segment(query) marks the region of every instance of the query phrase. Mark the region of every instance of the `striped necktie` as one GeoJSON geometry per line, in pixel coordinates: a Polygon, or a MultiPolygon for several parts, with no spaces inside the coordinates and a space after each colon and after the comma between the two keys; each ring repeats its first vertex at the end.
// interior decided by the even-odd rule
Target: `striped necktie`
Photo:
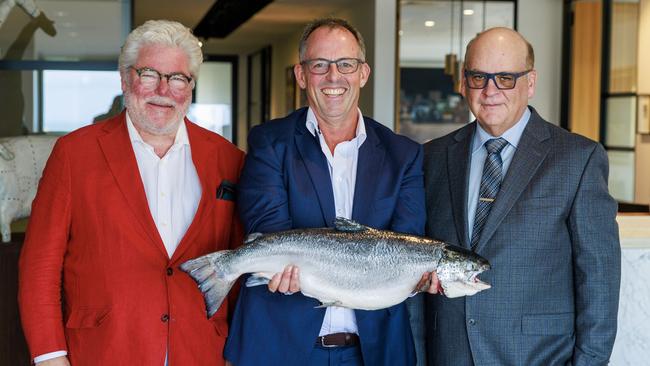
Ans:
{"type": "Polygon", "coordinates": [[[474,251],[479,241],[480,235],[493,203],[500,188],[502,177],[502,160],[500,154],[501,150],[509,143],[503,138],[497,138],[486,141],[484,145],[488,153],[484,166],[479,191],[479,201],[477,206],[471,241],[471,247],[474,251]]]}

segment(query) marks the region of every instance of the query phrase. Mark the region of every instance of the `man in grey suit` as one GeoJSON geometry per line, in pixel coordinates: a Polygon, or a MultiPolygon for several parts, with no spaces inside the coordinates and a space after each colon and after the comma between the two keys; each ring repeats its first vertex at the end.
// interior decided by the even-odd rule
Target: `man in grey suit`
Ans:
{"type": "Polygon", "coordinates": [[[467,47],[461,90],[477,120],[451,134],[425,144],[425,178],[427,218],[427,235],[472,249],[490,261],[493,269],[480,276],[493,287],[471,297],[450,299],[440,296],[427,296],[426,312],[428,361],[430,365],[452,366],[479,365],[541,365],[606,365],[615,339],[620,279],[620,246],[615,218],[617,206],[607,189],[608,162],[605,151],[598,143],[568,132],[545,121],[527,103],[535,91],[536,74],[532,47],[518,32],[505,28],[493,28],[478,35],[467,47]]]}

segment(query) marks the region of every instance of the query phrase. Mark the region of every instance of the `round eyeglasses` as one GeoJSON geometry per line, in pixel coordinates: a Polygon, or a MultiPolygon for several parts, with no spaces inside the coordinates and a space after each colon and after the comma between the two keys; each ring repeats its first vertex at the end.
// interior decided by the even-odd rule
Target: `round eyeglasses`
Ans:
{"type": "Polygon", "coordinates": [[[464,70],[464,75],[467,87],[473,89],[481,89],[485,88],[490,80],[493,80],[497,88],[501,90],[506,90],[513,89],[516,85],[516,80],[532,71],[532,69],[517,73],[504,72],[494,73],[490,73],[468,70],[464,70]]]}
{"type": "Polygon", "coordinates": [[[348,74],[356,72],[361,64],[366,63],[363,60],[355,58],[342,58],[335,60],[331,60],[320,58],[305,60],[301,62],[301,65],[306,65],[309,71],[313,74],[322,75],[328,73],[330,68],[330,64],[335,64],[337,69],[339,73],[344,74],[348,74]]]}
{"type": "Polygon", "coordinates": [[[162,79],[165,78],[170,89],[177,91],[183,91],[189,87],[193,80],[191,77],[179,72],[166,74],[161,73],[154,69],[147,67],[137,68],[131,67],[137,74],[140,80],[140,83],[145,89],[150,90],[156,89],[159,85],[162,79]]]}

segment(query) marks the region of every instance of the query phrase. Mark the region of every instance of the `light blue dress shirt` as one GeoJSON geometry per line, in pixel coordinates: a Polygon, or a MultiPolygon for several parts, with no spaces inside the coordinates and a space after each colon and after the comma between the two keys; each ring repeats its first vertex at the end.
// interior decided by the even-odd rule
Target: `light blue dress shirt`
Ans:
{"type": "Polygon", "coordinates": [[[518,122],[500,136],[493,136],[486,132],[477,122],[477,127],[473,137],[471,148],[471,164],[469,177],[467,209],[468,215],[468,243],[471,242],[472,235],[479,195],[480,184],[482,176],[484,164],[487,157],[487,151],[484,146],[485,142],[490,139],[502,137],[509,142],[500,153],[503,165],[502,168],[502,177],[505,178],[508,169],[514,155],[523,132],[529,120],[531,113],[527,107],[522,116],[518,122]]]}

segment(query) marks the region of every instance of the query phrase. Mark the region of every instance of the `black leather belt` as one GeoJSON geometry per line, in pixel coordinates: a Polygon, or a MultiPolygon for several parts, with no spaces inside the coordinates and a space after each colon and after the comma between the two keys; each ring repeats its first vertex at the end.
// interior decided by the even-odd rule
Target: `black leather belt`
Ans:
{"type": "Polygon", "coordinates": [[[359,338],[357,334],[351,333],[336,333],[323,336],[319,336],[316,341],[316,345],[324,347],[354,346],[359,345],[359,338]]]}

